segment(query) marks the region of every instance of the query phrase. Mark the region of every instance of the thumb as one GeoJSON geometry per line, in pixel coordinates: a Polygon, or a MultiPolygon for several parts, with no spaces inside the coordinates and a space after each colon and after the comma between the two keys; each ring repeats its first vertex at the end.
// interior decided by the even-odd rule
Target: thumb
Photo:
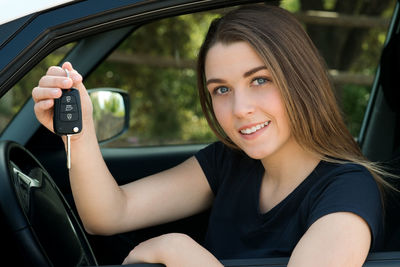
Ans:
{"type": "Polygon", "coordinates": [[[72,71],[73,69],[72,64],[69,62],[65,62],[62,64],[62,68],[65,69],[69,70],[67,71],[72,71]]]}

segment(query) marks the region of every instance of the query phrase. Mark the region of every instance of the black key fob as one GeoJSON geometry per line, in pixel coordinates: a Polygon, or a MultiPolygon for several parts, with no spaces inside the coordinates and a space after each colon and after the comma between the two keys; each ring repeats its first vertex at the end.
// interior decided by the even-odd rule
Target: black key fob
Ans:
{"type": "Polygon", "coordinates": [[[75,134],[81,132],[82,128],[82,119],[81,104],[80,100],[79,91],[74,88],[69,89],[62,89],[62,96],[59,98],[54,100],[54,104],[53,125],[55,133],[59,135],[68,135],[75,134]]]}

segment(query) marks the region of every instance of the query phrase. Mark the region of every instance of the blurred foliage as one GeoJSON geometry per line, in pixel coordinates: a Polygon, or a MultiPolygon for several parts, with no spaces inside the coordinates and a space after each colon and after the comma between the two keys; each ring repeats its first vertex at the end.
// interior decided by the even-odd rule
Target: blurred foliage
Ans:
{"type": "MultiPolygon", "coordinates": [[[[329,68],[350,74],[358,74],[373,77],[376,72],[386,37],[387,28],[377,27],[367,28],[347,27],[309,24],[305,24],[306,29],[322,55],[324,57],[329,68]]],[[[392,15],[396,2],[395,0],[354,0],[350,1],[338,0],[290,0],[287,2],[298,2],[297,11],[306,11],[310,9],[334,12],[332,15],[337,14],[368,17],[369,16],[389,19],[392,15]]],[[[363,117],[367,106],[372,84],[363,86],[351,84],[341,84],[335,84],[335,90],[348,127],[353,136],[358,136],[361,126],[363,117]]]]}
{"type": "Polygon", "coordinates": [[[39,81],[42,76],[46,73],[49,66],[58,65],[59,63],[64,57],[68,52],[68,51],[74,47],[76,43],[71,43],[56,50],[45,58],[29,72],[10,90],[4,96],[0,98],[0,132],[4,129],[15,114],[16,114],[31,95],[32,89],[37,86],[39,81]]]}
{"type": "MultiPolygon", "coordinates": [[[[130,93],[131,101],[131,128],[117,143],[128,142],[132,145],[147,145],[208,142],[215,139],[203,117],[197,94],[196,75],[195,70],[191,68],[181,68],[125,64],[106,60],[85,82],[87,88],[94,88],[106,85],[123,89],[130,93]]],[[[198,49],[204,37],[209,24],[213,18],[220,16],[216,13],[203,13],[201,14],[186,15],[155,22],[141,27],[119,46],[118,52],[128,55],[146,55],[150,57],[170,58],[179,63],[183,59],[195,60],[198,49]]]]}
{"type": "MultiPolygon", "coordinates": [[[[114,142],[106,145],[112,146],[174,144],[210,142],[215,139],[202,114],[197,95],[196,74],[193,65],[178,65],[183,62],[194,62],[210,21],[227,10],[212,11],[180,16],[150,23],[139,28],[119,46],[116,52],[121,55],[152,59],[165,59],[178,64],[147,64],[145,60],[141,62],[123,62],[113,59],[113,53],[84,81],[87,88],[109,87],[121,88],[129,92],[131,98],[130,123],[130,130],[114,142]]],[[[374,28],[368,29],[353,29],[328,26],[316,26],[321,30],[315,31],[315,25],[305,25],[323,56],[327,59],[328,67],[351,73],[374,75],[385,39],[385,29],[374,28]],[[357,41],[348,48],[336,45],[332,40],[338,35],[348,39],[357,35],[357,41]],[[351,53],[351,62],[345,62],[348,58],[351,53]],[[353,33],[358,30],[362,33],[353,33]]],[[[26,99],[30,96],[32,89],[50,65],[57,65],[67,52],[75,44],[70,44],[47,57],[0,100],[0,130],[4,127],[26,99]]],[[[354,136],[358,135],[371,87],[348,84],[336,84],[340,103],[350,130],[354,136]]],[[[352,1],[344,0],[282,0],[281,6],[293,12],[299,12],[310,6],[314,9],[338,12],[346,5],[352,4],[357,5],[352,14],[363,15],[363,7],[369,4],[359,0],[352,1]]],[[[396,0],[383,0],[380,13],[374,16],[390,17],[396,0]]],[[[98,117],[105,116],[101,114],[94,115],[98,117]]]]}
{"type": "Polygon", "coordinates": [[[284,0],[282,1],[280,6],[292,12],[296,12],[300,10],[300,4],[299,0],[284,0]]]}
{"type": "Polygon", "coordinates": [[[343,85],[343,88],[341,98],[342,99],[341,104],[347,126],[351,133],[355,136],[357,135],[361,127],[362,122],[370,94],[370,88],[365,86],[352,85],[348,84],[349,85],[343,85]]]}

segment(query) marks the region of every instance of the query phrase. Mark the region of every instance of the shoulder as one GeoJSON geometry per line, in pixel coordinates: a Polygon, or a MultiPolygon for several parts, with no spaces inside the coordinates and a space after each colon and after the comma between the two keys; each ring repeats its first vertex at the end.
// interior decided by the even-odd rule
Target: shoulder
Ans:
{"type": "Polygon", "coordinates": [[[308,219],[308,227],[317,220],[322,217],[329,214],[339,212],[350,212],[359,216],[365,220],[369,226],[373,235],[373,240],[380,236],[383,216],[382,207],[382,201],[380,191],[378,185],[370,172],[364,167],[358,164],[350,163],[341,164],[324,162],[322,168],[319,169],[320,176],[316,178],[309,195],[311,209],[308,219]]]}
{"type": "MultiPolygon", "coordinates": [[[[313,211],[316,217],[329,213],[333,211],[349,211],[366,212],[372,208],[380,214],[382,205],[380,191],[378,185],[370,172],[363,166],[353,163],[342,163],[344,164],[325,162],[321,162],[314,171],[314,176],[308,192],[308,198],[313,211]]],[[[311,219],[313,221],[317,218],[311,219]]]]}
{"type": "Polygon", "coordinates": [[[337,163],[323,162],[315,169],[316,177],[317,175],[315,186],[319,188],[324,190],[328,189],[332,187],[344,190],[344,189],[348,188],[349,190],[357,188],[365,190],[371,190],[375,192],[379,191],[377,183],[368,169],[361,165],[353,163],[337,163]]]}
{"type": "MultiPolygon", "coordinates": [[[[319,191],[322,193],[321,197],[326,198],[344,198],[348,200],[356,200],[357,198],[362,199],[373,196],[373,201],[380,198],[380,193],[378,185],[368,169],[361,165],[353,163],[345,163],[341,164],[337,163],[322,162],[315,171],[316,175],[313,186],[313,190],[319,191]]],[[[333,203],[340,201],[338,200],[333,203]]]]}
{"type": "Polygon", "coordinates": [[[372,176],[370,172],[369,172],[367,168],[359,164],[353,163],[336,163],[324,161],[321,161],[319,168],[316,169],[316,171],[322,171],[328,175],[331,176],[349,175],[354,174],[357,176],[357,174],[369,176],[373,177],[372,176]]]}
{"type": "Polygon", "coordinates": [[[216,142],[212,143],[202,149],[195,154],[196,159],[199,161],[200,165],[210,165],[214,167],[220,167],[225,164],[229,164],[229,166],[234,166],[233,162],[241,162],[252,161],[244,152],[232,148],[219,141],[216,142]]]}
{"type": "Polygon", "coordinates": [[[211,144],[202,149],[195,154],[195,157],[199,163],[205,175],[209,182],[212,189],[215,194],[218,190],[218,188],[227,177],[231,178],[240,174],[247,171],[256,164],[256,160],[250,158],[242,151],[231,148],[219,141],[211,144]]]}
{"type": "Polygon", "coordinates": [[[208,145],[202,149],[198,151],[195,155],[197,157],[207,156],[208,158],[211,157],[216,157],[227,156],[232,157],[237,156],[235,157],[245,156],[245,154],[238,150],[236,150],[226,145],[220,141],[216,141],[208,145]]]}

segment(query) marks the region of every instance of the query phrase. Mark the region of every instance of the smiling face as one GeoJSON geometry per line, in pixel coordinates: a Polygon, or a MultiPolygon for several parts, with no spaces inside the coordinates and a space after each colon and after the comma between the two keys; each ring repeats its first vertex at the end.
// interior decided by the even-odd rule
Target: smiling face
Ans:
{"type": "Polygon", "coordinates": [[[205,71],[207,88],[211,96],[213,108],[216,118],[223,129],[230,139],[249,156],[256,159],[264,159],[288,149],[293,145],[297,145],[291,135],[290,126],[279,89],[272,82],[270,73],[262,60],[247,42],[236,42],[231,44],[216,43],[207,53],[205,64],[205,71]]]}

